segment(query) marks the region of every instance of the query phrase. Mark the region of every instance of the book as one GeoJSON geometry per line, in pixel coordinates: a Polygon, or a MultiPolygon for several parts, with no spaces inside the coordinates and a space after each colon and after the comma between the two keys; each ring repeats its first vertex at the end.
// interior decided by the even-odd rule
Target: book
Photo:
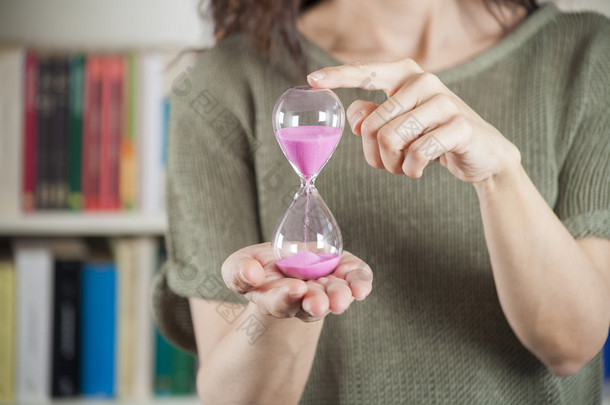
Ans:
{"type": "Polygon", "coordinates": [[[0,261],[0,403],[12,403],[15,398],[14,392],[15,378],[15,309],[15,290],[16,286],[15,277],[15,270],[12,262],[3,257],[0,261]]]}
{"type": "Polygon", "coordinates": [[[77,260],[55,260],[54,280],[53,331],[52,360],[52,374],[51,389],[53,397],[67,397],[79,395],[79,382],[80,372],[79,368],[80,320],[81,262],[77,260]]]}
{"type": "Polygon", "coordinates": [[[115,342],[116,320],[116,272],[114,262],[88,262],[83,265],[81,276],[81,325],[80,376],[81,394],[87,397],[99,397],[112,398],[115,394],[115,342]]]}
{"type": "Polygon", "coordinates": [[[49,208],[58,209],[62,209],[67,207],[67,186],[68,122],[68,102],[69,80],[69,62],[68,57],[57,55],[53,57],[51,77],[51,89],[53,100],[53,107],[51,120],[52,124],[49,135],[48,163],[49,177],[49,185],[50,197],[49,208]]]}
{"type": "MultiPolygon", "coordinates": [[[[177,348],[167,341],[155,327],[155,353],[154,376],[154,392],[156,396],[181,396],[194,394],[196,389],[196,364],[195,357],[177,348]]],[[[158,251],[158,264],[165,261],[166,253],[163,244],[160,244],[158,251]]]]}
{"type": "Polygon", "coordinates": [[[166,191],[167,173],[167,155],[168,151],[169,129],[170,114],[171,106],[169,97],[165,97],[162,101],[163,120],[162,121],[163,126],[162,135],[162,150],[160,163],[160,176],[161,192],[160,190],[161,209],[165,210],[166,191]]]}
{"type": "Polygon", "coordinates": [[[17,280],[16,300],[17,318],[16,341],[17,345],[16,360],[16,396],[19,403],[38,403],[48,401],[50,397],[50,384],[51,336],[52,281],[53,261],[51,249],[40,242],[20,240],[14,242],[14,256],[17,280]]]}
{"type": "Polygon", "coordinates": [[[112,241],[113,253],[119,277],[119,289],[118,350],[117,385],[117,395],[119,399],[130,400],[135,399],[134,390],[135,358],[135,348],[137,344],[135,331],[136,313],[135,291],[137,273],[133,238],[120,238],[112,241]]]}
{"type": "Polygon", "coordinates": [[[174,396],[181,396],[194,394],[196,390],[196,379],[197,375],[195,358],[191,354],[179,349],[168,342],[158,330],[155,330],[155,348],[154,389],[155,395],[159,397],[174,396]]]}
{"type": "Polygon", "coordinates": [[[172,395],[173,369],[173,356],[174,348],[161,334],[158,329],[155,328],[155,354],[154,377],[154,391],[155,395],[160,397],[172,395]]]}
{"type": "Polygon", "coordinates": [[[121,206],[126,210],[133,210],[137,203],[138,186],[137,177],[136,146],[137,138],[136,140],[137,129],[136,125],[137,117],[137,77],[136,58],[135,54],[129,54],[124,61],[123,114],[123,130],[120,145],[120,190],[121,206]]]}
{"type": "Polygon", "coordinates": [[[81,282],[81,263],[87,257],[88,247],[83,239],[75,238],[58,238],[51,239],[46,242],[51,250],[54,260],[53,293],[53,329],[51,379],[51,393],[53,397],[71,397],[79,394],[80,364],[79,360],[80,350],[80,304],[81,282]]]}
{"type": "Polygon", "coordinates": [[[24,71],[23,65],[24,59],[24,50],[19,47],[0,48],[0,174],[0,191],[0,214],[4,216],[16,216],[20,211],[21,177],[21,162],[19,158],[22,149],[23,103],[23,95],[22,86],[24,71]]]}
{"type": "Polygon", "coordinates": [[[83,208],[86,210],[99,210],[100,161],[99,149],[100,145],[101,117],[101,96],[103,61],[103,57],[94,55],[87,59],[85,70],[85,89],[83,115],[82,168],[81,186],[83,201],[83,208]]]}
{"type": "Polygon", "coordinates": [[[119,278],[119,308],[118,331],[119,340],[118,355],[117,396],[123,400],[145,401],[149,399],[152,393],[153,381],[152,363],[153,340],[153,327],[149,310],[149,288],[154,270],[158,267],[157,252],[159,243],[156,238],[144,237],[135,238],[120,238],[113,240],[112,245],[119,278]]]}
{"type": "Polygon", "coordinates": [[[30,51],[25,55],[24,117],[23,149],[22,156],[23,159],[22,200],[21,206],[25,213],[34,210],[35,206],[35,200],[38,158],[37,157],[37,139],[38,135],[37,122],[38,120],[36,102],[38,74],[38,60],[37,55],[30,51]]]}
{"type": "Polygon", "coordinates": [[[139,135],[139,158],[140,167],[139,171],[140,177],[140,207],[143,213],[154,214],[162,213],[163,205],[162,192],[164,188],[162,181],[161,163],[162,155],[163,102],[163,67],[161,55],[153,52],[139,54],[138,63],[140,81],[139,85],[140,109],[138,119],[139,135]]]}
{"type": "Polygon", "coordinates": [[[52,145],[52,141],[53,115],[55,111],[55,98],[53,92],[53,87],[54,61],[50,56],[39,57],[39,70],[37,84],[36,106],[37,120],[37,162],[36,203],[36,209],[48,209],[52,207],[51,187],[52,179],[51,163],[50,156],[52,145]]]}
{"type": "Polygon", "coordinates": [[[165,96],[171,89],[174,80],[169,80],[166,68],[170,71],[188,70],[185,58],[175,58],[175,62],[165,63],[169,56],[156,52],[143,52],[119,55],[52,53],[26,52],[23,72],[25,87],[20,95],[25,98],[22,125],[23,136],[16,139],[23,144],[21,171],[21,209],[26,212],[34,210],[61,209],[96,211],[138,210],[145,214],[161,214],[165,208],[166,159],[169,112],[169,100],[165,96]]]}
{"type": "Polygon", "coordinates": [[[155,395],[160,397],[171,396],[181,396],[194,394],[196,390],[196,362],[193,356],[175,347],[170,343],[156,329],[155,334],[155,356],[154,379],[154,391],[155,395]]]}
{"type": "MultiPolygon", "coordinates": [[[[174,393],[172,386],[174,369],[173,365],[174,353],[175,349],[159,331],[155,325],[154,330],[154,368],[153,391],[156,396],[161,397],[170,396],[174,393]]],[[[161,243],[158,250],[158,263],[163,263],[166,258],[165,245],[161,243]]],[[[157,271],[161,270],[159,265],[157,271]]]]}
{"type": "Polygon", "coordinates": [[[122,135],[122,121],[123,109],[122,105],[123,89],[123,63],[122,58],[115,56],[106,56],[103,61],[101,96],[100,154],[100,169],[99,202],[101,210],[118,210],[120,206],[119,185],[119,161],[120,143],[122,135]]]}
{"type": "Polygon", "coordinates": [[[172,390],[173,395],[183,396],[193,394],[196,388],[196,378],[195,361],[194,357],[190,354],[177,348],[173,348],[173,355],[172,390]]]}
{"type": "Polygon", "coordinates": [[[148,399],[152,392],[152,376],[153,330],[153,323],[150,314],[150,306],[149,289],[153,274],[158,265],[157,256],[158,242],[156,238],[148,237],[140,237],[133,239],[136,265],[136,285],[134,290],[135,310],[134,336],[137,343],[134,359],[134,397],[138,399],[148,399]]]}
{"type": "Polygon", "coordinates": [[[69,112],[68,131],[68,191],[67,204],[70,209],[74,210],[78,210],[82,209],[81,179],[82,165],[82,145],[84,90],[84,66],[85,60],[83,55],[72,55],[69,59],[70,66],[69,71],[69,93],[68,108],[69,112]]]}

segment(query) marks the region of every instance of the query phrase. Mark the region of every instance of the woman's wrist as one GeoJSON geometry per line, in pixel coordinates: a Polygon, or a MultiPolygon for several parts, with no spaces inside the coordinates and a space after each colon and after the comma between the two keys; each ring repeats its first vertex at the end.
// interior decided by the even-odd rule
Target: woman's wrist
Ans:
{"type": "Polygon", "coordinates": [[[242,322],[250,324],[257,323],[257,326],[259,335],[254,343],[251,338],[247,341],[254,346],[266,351],[266,348],[273,348],[282,352],[285,359],[292,358],[296,359],[315,351],[323,325],[324,319],[313,322],[304,322],[294,317],[286,318],[276,318],[261,311],[256,304],[250,302],[247,307],[242,322]]]}
{"type": "Polygon", "coordinates": [[[483,180],[472,183],[476,191],[480,201],[485,198],[499,192],[506,191],[507,187],[511,188],[515,187],[526,174],[524,169],[521,164],[520,153],[516,147],[511,144],[511,148],[505,153],[503,158],[499,163],[497,172],[483,180]]]}

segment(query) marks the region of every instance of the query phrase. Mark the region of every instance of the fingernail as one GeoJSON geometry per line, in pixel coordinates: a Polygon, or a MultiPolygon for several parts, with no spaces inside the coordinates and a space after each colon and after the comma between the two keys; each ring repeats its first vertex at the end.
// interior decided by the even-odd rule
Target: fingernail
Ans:
{"type": "Polygon", "coordinates": [[[318,70],[309,74],[307,77],[308,80],[318,81],[326,77],[326,72],[322,70],[318,70]]]}
{"type": "Polygon", "coordinates": [[[247,285],[249,286],[253,285],[252,284],[245,276],[243,267],[240,267],[239,272],[240,277],[242,282],[247,285]]]}
{"type": "Polygon", "coordinates": [[[310,307],[311,306],[306,303],[304,303],[302,307],[304,311],[308,313],[309,315],[313,317],[315,316],[312,312],[310,307]]]}
{"type": "Polygon", "coordinates": [[[364,111],[358,111],[351,117],[350,121],[352,124],[352,132],[354,132],[354,128],[358,121],[363,117],[364,113],[364,111]]]}
{"type": "Polygon", "coordinates": [[[343,313],[344,312],[343,310],[337,311],[333,311],[331,308],[330,312],[334,315],[339,315],[343,313]]]}
{"type": "Polygon", "coordinates": [[[293,300],[297,300],[301,298],[303,294],[301,292],[295,291],[290,291],[288,294],[291,299],[293,300]]]}

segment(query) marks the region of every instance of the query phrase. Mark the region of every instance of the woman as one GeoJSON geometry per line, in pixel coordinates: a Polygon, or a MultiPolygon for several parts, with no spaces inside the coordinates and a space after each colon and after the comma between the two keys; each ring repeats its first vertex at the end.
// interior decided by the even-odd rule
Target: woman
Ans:
{"type": "Polygon", "coordinates": [[[187,75],[189,91],[176,91],[172,100],[168,194],[168,261],[155,284],[155,314],[161,330],[177,344],[198,353],[200,364],[197,385],[201,401],[212,404],[386,404],[395,403],[592,404],[601,401],[601,351],[610,323],[610,117],[610,23],[594,13],[562,14],[552,3],[539,7],[529,1],[430,0],[426,2],[400,1],[330,0],[299,9],[299,2],[213,1],[218,42],[187,75]],[[344,232],[346,251],[337,270],[330,276],[308,282],[284,277],[275,267],[268,240],[298,181],[278,147],[270,124],[274,101],[286,88],[305,83],[305,71],[310,86],[334,89],[347,109],[349,128],[316,184],[344,232]]]}

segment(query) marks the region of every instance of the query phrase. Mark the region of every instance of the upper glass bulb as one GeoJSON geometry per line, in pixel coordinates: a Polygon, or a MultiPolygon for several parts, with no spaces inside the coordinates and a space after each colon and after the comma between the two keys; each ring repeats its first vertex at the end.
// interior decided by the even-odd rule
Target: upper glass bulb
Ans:
{"type": "Polygon", "coordinates": [[[334,151],[341,137],[345,121],[345,114],[343,106],[339,98],[330,89],[315,89],[310,86],[299,86],[287,90],[276,102],[273,112],[273,128],[277,139],[286,157],[299,175],[306,180],[317,176],[334,151]]]}

